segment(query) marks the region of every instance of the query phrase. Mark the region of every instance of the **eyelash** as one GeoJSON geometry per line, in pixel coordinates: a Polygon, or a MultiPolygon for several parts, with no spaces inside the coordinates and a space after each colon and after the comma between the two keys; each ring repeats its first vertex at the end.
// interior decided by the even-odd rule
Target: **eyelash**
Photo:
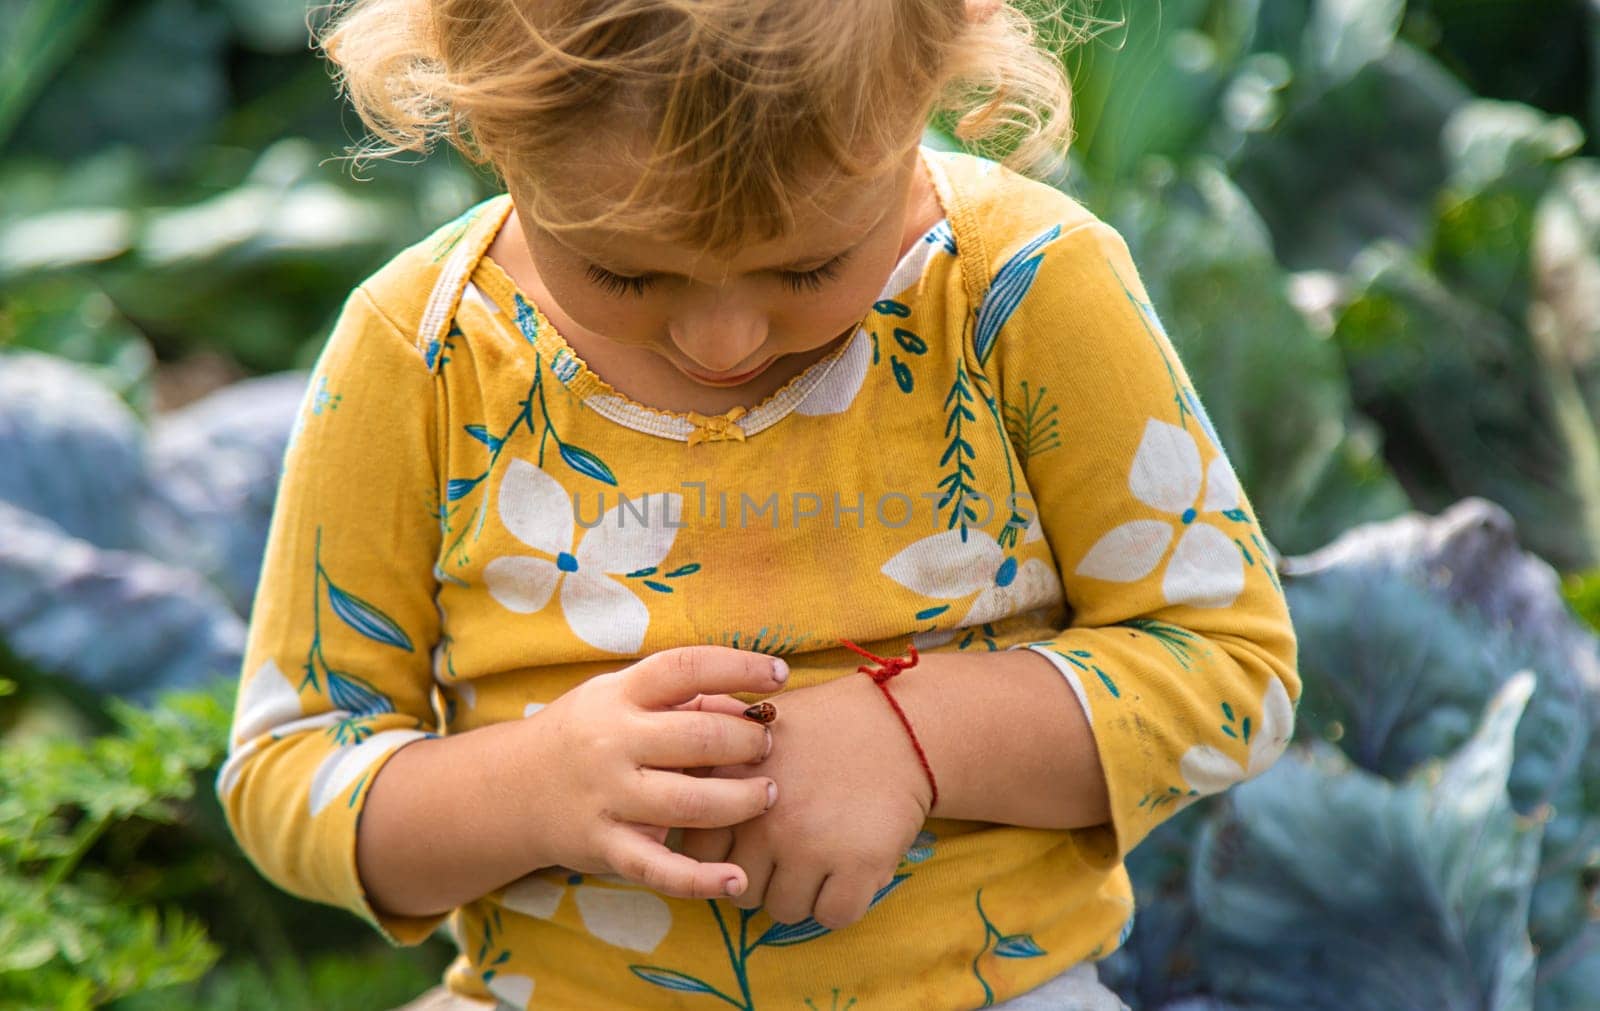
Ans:
{"type": "Polygon", "coordinates": [[[586,270],[586,275],[590,281],[609,293],[618,296],[630,295],[642,296],[652,280],[648,275],[628,276],[616,274],[594,265],[589,265],[586,270]]]}
{"type": "MultiPolygon", "coordinates": [[[[642,296],[655,279],[648,275],[627,276],[614,273],[595,265],[586,267],[586,276],[593,283],[614,296],[642,296]]],[[[780,277],[785,286],[797,294],[818,293],[828,281],[835,279],[848,253],[807,272],[781,272],[780,277]]]]}
{"type": "Polygon", "coordinates": [[[814,294],[820,292],[826,282],[833,280],[837,275],[845,257],[846,253],[810,271],[800,272],[785,272],[780,276],[786,287],[797,294],[806,293],[814,294]]]}

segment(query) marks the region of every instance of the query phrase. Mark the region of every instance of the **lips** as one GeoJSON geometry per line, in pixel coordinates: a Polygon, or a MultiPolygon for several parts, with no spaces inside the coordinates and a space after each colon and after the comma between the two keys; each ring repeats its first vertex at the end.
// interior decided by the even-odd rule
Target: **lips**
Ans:
{"type": "Polygon", "coordinates": [[[692,377],[702,382],[723,385],[739,383],[754,377],[766,369],[771,363],[773,359],[769,358],[756,367],[741,373],[732,374],[710,375],[687,369],[683,370],[692,377]]]}

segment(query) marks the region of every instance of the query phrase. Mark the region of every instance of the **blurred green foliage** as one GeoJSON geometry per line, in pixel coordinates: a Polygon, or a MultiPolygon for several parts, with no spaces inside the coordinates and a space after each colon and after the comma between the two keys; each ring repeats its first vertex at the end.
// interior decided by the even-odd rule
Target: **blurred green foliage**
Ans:
{"type": "Polygon", "coordinates": [[[341,1008],[358,1011],[401,1004],[436,982],[451,952],[441,940],[410,950],[392,949],[355,918],[295,900],[266,883],[232,843],[211,787],[227,747],[235,685],[227,678],[206,691],[167,694],[147,709],[112,700],[99,705],[7,657],[0,667],[14,676],[0,680],[0,933],[0,1007],[54,1009],[120,1008],[223,1009],[341,1008]]]}

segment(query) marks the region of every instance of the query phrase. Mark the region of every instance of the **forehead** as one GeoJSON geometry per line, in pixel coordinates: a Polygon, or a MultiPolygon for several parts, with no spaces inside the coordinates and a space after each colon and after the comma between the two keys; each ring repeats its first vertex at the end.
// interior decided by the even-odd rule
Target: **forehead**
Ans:
{"type": "Polygon", "coordinates": [[[605,265],[635,270],[685,273],[695,270],[741,272],[814,263],[855,247],[899,204],[903,205],[915,161],[903,158],[877,174],[855,177],[817,171],[795,173],[796,182],[784,192],[792,211],[792,225],[775,237],[762,237],[757,229],[730,249],[712,249],[673,227],[674,220],[687,221],[695,212],[690,208],[672,205],[672,180],[662,180],[657,192],[669,195],[665,200],[634,196],[644,169],[627,158],[604,157],[593,151],[565,162],[553,177],[539,180],[543,206],[554,209],[563,221],[544,221],[545,228],[565,247],[605,265]],[[607,213],[611,219],[589,224],[607,213]]]}

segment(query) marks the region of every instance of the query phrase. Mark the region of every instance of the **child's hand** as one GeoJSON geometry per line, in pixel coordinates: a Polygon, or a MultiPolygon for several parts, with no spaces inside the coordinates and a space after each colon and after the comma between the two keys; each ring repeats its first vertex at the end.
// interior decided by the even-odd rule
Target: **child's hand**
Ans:
{"type": "Polygon", "coordinates": [[[684,831],[681,852],[698,860],[728,860],[748,872],[749,887],[733,901],[743,909],[765,906],[773,920],[792,924],[809,916],[834,931],[861,919],[876,891],[887,885],[929,814],[932,792],[904,729],[875,684],[867,677],[843,677],[819,686],[786,692],[778,702],[780,714],[772,728],[776,741],[771,755],[760,765],[711,769],[714,776],[771,777],[782,786],[781,800],[768,812],[730,829],[684,831]]]}
{"type": "Polygon", "coordinates": [[[585,873],[613,873],[666,894],[688,898],[724,897],[744,889],[747,875],[734,863],[700,863],[663,845],[668,826],[711,828],[744,822],[767,810],[777,788],[767,776],[729,778],[686,774],[679,769],[760,762],[773,743],[768,729],[737,714],[747,705],[722,696],[727,692],[772,692],[782,687],[771,656],[719,646],[692,646],[662,651],[617,672],[592,677],[526,719],[530,727],[537,723],[544,768],[546,808],[539,812],[543,865],[560,865],[585,873]]]}

